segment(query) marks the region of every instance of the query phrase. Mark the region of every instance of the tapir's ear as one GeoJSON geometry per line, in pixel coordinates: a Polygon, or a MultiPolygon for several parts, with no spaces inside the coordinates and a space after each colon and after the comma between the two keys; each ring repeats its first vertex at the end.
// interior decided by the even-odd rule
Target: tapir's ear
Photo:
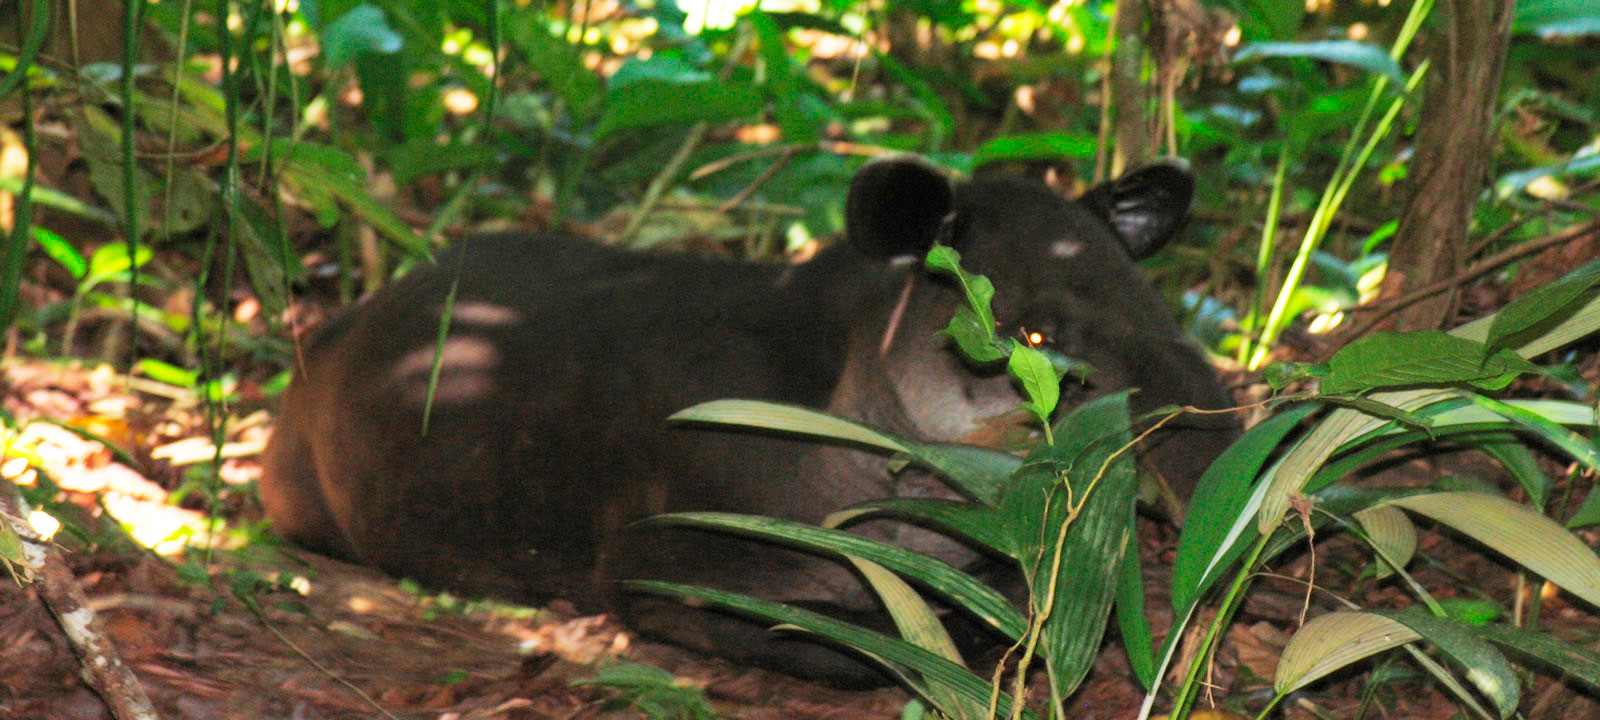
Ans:
{"type": "Polygon", "coordinates": [[[1193,196],[1194,182],[1188,171],[1177,163],[1166,162],[1144,167],[1126,174],[1114,181],[1093,188],[1080,199],[1082,203],[1106,219],[1133,259],[1140,259],[1153,255],[1173,237],[1181,226],[1193,196]]]}
{"type": "Polygon", "coordinates": [[[852,181],[846,203],[846,239],[860,251],[872,257],[887,259],[908,255],[921,255],[931,246],[953,204],[953,192],[949,181],[939,170],[919,159],[907,155],[869,162],[858,171],[852,181]]]}

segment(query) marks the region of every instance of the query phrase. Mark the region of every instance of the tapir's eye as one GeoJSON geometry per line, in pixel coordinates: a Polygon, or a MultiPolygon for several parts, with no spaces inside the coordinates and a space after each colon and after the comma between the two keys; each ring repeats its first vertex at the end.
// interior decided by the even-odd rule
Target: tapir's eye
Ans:
{"type": "Polygon", "coordinates": [[[1044,343],[1046,339],[1042,333],[1036,332],[1028,332],[1026,335],[1026,341],[1031,346],[1038,346],[1044,343]]]}

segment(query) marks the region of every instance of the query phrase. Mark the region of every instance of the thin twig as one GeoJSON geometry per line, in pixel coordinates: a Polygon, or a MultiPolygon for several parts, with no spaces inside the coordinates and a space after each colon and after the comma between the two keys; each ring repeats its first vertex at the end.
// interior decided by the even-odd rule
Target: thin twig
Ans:
{"type": "Polygon", "coordinates": [[[106,636],[96,613],[92,610],[60,551],[46,542],[33,538],[33,532],[24,519],[29,510],[17,487],[8,479],[0,478],[0,522],[4,522],[23,539],[21,547],[24,561],[34,573],[40,600],[55,619],[79,657],[82,679],[102,700],[113,717],[119,720],[159,720],[159,716],[138,680],[120,658],[115,646],[106,636]]]}

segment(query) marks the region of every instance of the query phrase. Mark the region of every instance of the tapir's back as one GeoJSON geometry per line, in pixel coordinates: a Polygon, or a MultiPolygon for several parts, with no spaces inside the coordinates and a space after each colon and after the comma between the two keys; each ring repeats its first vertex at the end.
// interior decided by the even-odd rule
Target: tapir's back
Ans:
{"type": "MultiPolygon", "coordinates": [[[[722,397],[754,397],[825,407],[840,371],[848,332],[827,308],[850,292],[800,287],[819,269],[611,250],[583,240],[553,235],[495,235],[463,242],[330,322],[306,348],[265,460],[262,500],[279,533],[310,547],[440,585],[527,599],[593,599],[596,567],[624,526],[650,514],[676,509],[775,510],[781,492],[734,477],[764,462],[783,467],[806,448],[794,442],[750,447],[748,439],[669,429],[664,417],[692,404],[722,397]],[[439,322],[453,287],[455,292],[442,347],[439,322]],[[436,354],[440,369],[428,395],[436,354]]],[[[826,511],[817,503],[804,503],[815,521],[826,511]]]]}

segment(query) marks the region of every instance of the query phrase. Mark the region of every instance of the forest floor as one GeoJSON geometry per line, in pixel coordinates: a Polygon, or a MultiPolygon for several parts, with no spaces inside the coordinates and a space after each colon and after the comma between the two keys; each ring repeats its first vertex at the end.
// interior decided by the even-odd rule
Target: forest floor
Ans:
{"type": "MultiPolygon", "coordinates": [[[[641,641],[606,616],[583,616],[562,603],[535,610],[428,594],[375,572],[280,546],[261,530],[252,487],[271,420],[264,408],[244,417],[227,441],[217,503],[230,528],[207,541],[199,484],[186,484],[186,470],[212,454],[201,407],[92,365],[11,359],[0,367],[0,391],[37,471],[60,487],[58,513],[82,515],[56,543],[111,642],[164,718],[319,720],[365,717],[540,720],[562,718],[905,718],[909,695],[896,687],[850,693],[641,641]],[[586,683],[628,661],[663,668],[673,679],[628,689],[586,683]]],[[[1328,532],[1309,551],[1287,558],[1258,580],[1204,676],[1212,690],[1200,703],[1236,711],[1209,719],[1248,717],[1272,695],[1270,678],[1283,645],[1304,617],[1337,608],[1331,592],[1370,608],[1411,605],[1409,593],[1365,574],[1371,557],[1346,535],[1328,532]],[[1323,590],[1307,595],[1307,580],[1323,590]]],[[[0,719],[73,720],[111,717],[35,585],[0,580],[0,719]]],[[[1457,714],[1457,706],[1410,663],[1379,661],[1322,682],[1286,701],[1277,717],[1299,720],[1377,717],[1444,720],[1457,714]]],[[[1517,608],[1532,592],[1509,564],[1438,528],[1424,526],[1416,577],[1439,596],[1485,594],[1502,608],[1517,608]]],[[[1097,720],[1134,719],[1143,695],[1113,639],[1068,707],[1068,717],[1097,720]]],[[[1600,717],[1600,703],[1546,667],[1523,674],[1525,718],[1571,720],[1600,717]]],[[[1163,522],[1142,520],[1139,548],[1147,569],[1150,615],[1158,631],[1171,623],[1164,581],[1177,533],[1163,522]]],[[[1485,461],[1447,457],[1396,459],[1373,482],[1421,485],[1446,473],[1497,475],[1485,461]]],[[[1591,645],[1600,634],[1600,618],[1557,593],[1544,597],[1540,624],[1553,635],[1591,645]]],[[[244,410],[271,405],[246,384],[244,410]]],[[[0,471],[22,484],[40,479],[2,464],[0,471]]],[[[1600,375],[1590,354],[1584,376],[1600,375]]]]}

